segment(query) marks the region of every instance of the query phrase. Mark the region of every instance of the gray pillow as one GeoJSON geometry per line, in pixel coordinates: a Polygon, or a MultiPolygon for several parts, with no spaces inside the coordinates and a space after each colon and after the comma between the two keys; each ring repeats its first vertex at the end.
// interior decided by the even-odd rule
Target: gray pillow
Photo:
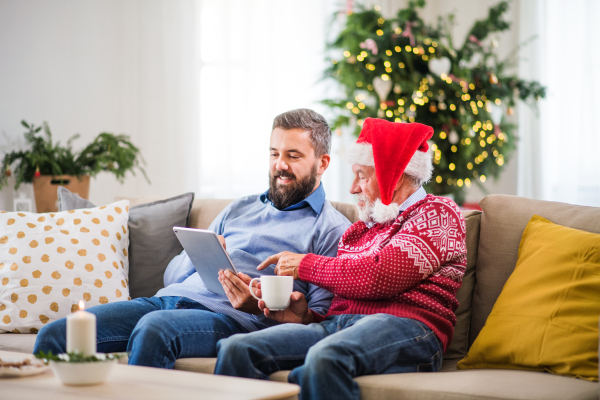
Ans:
{"type": "Polygon", "coordinates": [[[59,203],[59,211],[64,211],[85,208],[92,208],[97,207],[88,200],[81,197],[78,194],[70,192],[69,190],[61,186],[59,186],[57,190],[58,199],[59,203]]]}
{"type": "MultiPolygon", "coordinates": [[[[194,198],[194,193],[187,193],[172,198],[130,207],[128,224],[129,230],[129,288],[131,298],[144,297],[152,297],[159,290],[164,287],[163,279],[165,270],[172,258],[181,253],[183,249],[172,230],[174,226],[188,226],[188,220],[194,198]]],[[[96,207],[92,203],[71,192],[63,187],[58,187],[59,211],[63,211],[80,208],[89,208],[96,207]]]]}

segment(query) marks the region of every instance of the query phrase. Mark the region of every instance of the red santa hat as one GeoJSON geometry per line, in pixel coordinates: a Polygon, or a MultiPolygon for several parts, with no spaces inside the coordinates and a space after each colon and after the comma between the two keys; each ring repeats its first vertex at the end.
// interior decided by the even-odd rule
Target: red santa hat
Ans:
{"type": "Polygon", "coordinates": [[[403,173],[412,176],[422,183],[426,182],[431,179],[433,169],[431,156],[427,140],[433,136],[433,128],[419,123],[394,123],[382,119],[366,118],[357,142],[351,146],[347,153],[348,161],[352,164],[357,164],[375,167],[376,174],[381,194],[381,202],[386,206],[391,203],[396,185],[403,173]]]}

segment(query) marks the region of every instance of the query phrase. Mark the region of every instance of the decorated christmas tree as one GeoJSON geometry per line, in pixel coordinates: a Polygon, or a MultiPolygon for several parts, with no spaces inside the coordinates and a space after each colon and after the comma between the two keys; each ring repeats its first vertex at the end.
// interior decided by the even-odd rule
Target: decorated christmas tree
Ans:
{"type": "Polygon", "coordinates": [[[513,114],[517,99],[534,103],[545,94],[545,89],[537,82],[528,82],[508,73],[515,57],[500,61],[496,53],[498,42],[495,34],[509,29],[511,24],[502,18],[509,5],[505,0],[490,9],[487,19],[474,22],[462,47],[454,48],[451,32],[454,16],[439,17],[437,26],[430,26],[420,18],[418,12],[425,4],[424,0],[410,1],[407,8],[399,10],[394,19],[384,19],[378,6],[368,10],[348,11],[345,27],[329,47],[332,52],[338,54],[325,74],[341,83],[345,98],[324,100],[324,103],[339,111],[333,125],[334,130],[349,125],[357,136],[366,117],[376,117],[398,122],[419,122],[433,127],[435,132],[432,147],[435,168],[433,178],[426,188],[428,192],[435,194],[453,194],[460,205],[464,196],[464,189],[492,177],[497,178],[503,165],[507,162],[516,145],[515,126],[504,116],[513,114]]]}

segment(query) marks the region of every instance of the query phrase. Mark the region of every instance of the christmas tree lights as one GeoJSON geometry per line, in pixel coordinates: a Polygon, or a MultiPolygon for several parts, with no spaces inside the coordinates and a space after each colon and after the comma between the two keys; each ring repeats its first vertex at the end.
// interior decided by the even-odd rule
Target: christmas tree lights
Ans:
{"type": "Polygon", "coordinates": [[[348,13],[344,29],[328,48],[341,56],[333,59],[325,75],[334,79],[343,86],[345,98],[334,100],[330,99],[322,101],[339,112],[332,125],[335,130],[345,126],[354,126],[354,132],[357,136],[366,117],[377,117],[396,122],[418,122],[432,126],[435,131],[431,147],[435,167],[433,179],[426,187],[430,193],[439,194],[453,193],[460,204],[464,195],[463,189],[498,175],[515,148],[515,126],[504,117],[513,114],[517,99],[534,103],[545,95],[545,88],[536,82],[527,82],[506,72],[512,60],[500,61],[495,53],[498,43],[493,34],[507,30],[511,25],[501,18],[508,8],[508,3],[504,1],[491,8],[486,19],[475,22],[461,48],[454,48],[450,32],[454,16],[450,15],[440,19],[436,27],[425,24],[417,13],[425,5],[425,0],[410,1],[407,8],[399,10],[395,19],[384,19],[377,5],[374,9],[348,13]]]}

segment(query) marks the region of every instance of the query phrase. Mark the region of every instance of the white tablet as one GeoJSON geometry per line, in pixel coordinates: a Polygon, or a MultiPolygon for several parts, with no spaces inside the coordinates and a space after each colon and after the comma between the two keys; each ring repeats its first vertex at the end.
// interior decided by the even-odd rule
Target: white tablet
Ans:
{"type": "Polygon", "coordinates": [[[218,279],[218,272],[221,270],[228,270],[238,275],[227,253],[223,248],[214,232],[206,230],[181,227],[173,227],[173,231],[185,250],[196,270],[202,279],[206,287],[214,293],[225,294],[221,284],[218,279]]]}

